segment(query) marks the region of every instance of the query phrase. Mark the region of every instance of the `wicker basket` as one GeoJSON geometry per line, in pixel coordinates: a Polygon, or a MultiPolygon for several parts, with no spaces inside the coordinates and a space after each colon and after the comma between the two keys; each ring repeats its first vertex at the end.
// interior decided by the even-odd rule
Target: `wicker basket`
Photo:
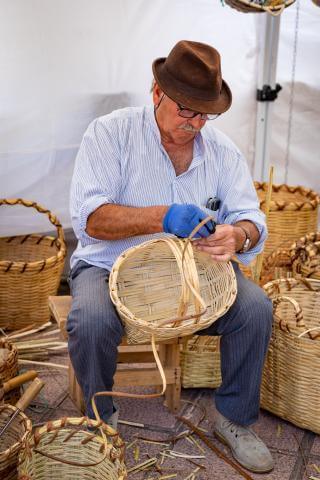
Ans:
{"type": "Polygon", "coordinates": [[[320,300],[320,281],[316,280],[296,279],[275,280],[265,285],[265,291],[273,300],[275,308],[273,331],[264,369],[261,391],[261,407],[298,426],[320,433],[320,379],[319,375],[320,367],[320,324],[319,320],[320,300]]]}
{"type": "Polygon", "coordinates": [[[150,241],[129,249],[118,258],[113,267],[109,280],[110,294],[119,314],[125,325],[129,343],[149,343],[152,337],[158,341],[189,335],[210,325],[227,311],[234,302],[237,290],[235,274],[231,263],[216,263],[212,261],[210,256],[204,253],[193,250],[191,241],[164,237],[159,239],[150,241]]]}
{"type": "Polygon", "coordinates": [[[316,233],[311,233],[300,239],[291,246],[290,251],[290,255],[292,264],[292,268],[294,276],[300,275],[304,277],[308,277],[320,280],[320,232],[314,232],[316,233]]]}
{"type": "Polygon", "coordinates": [[[64,264],[66,252],[62,226],[58,220],[50,211],[45,209],[34,202],[17,199],[8,200],[0,198],[0,205],[21,205],[34,208],[39,212],[47,215],[50,221],[57,229],[57,238],[33,234],[21,236],[0,238],[0,327],[11,330],[23,328],[30,325],[46,323],[50,317],[48,302],[48,297],[57,293],[64,264]]]}
{"type": "MultiPolygon", "coordinates": [[[[0,480],[17,480],[17,471],[18,455],[28,436],[31,434],[32,426],[31,422],[24,413],[20,412],[17,417],[3,435],[0,441],[0,480]]],[[[16,410],[16,408],[10,405],[0,406],[0,430],[16,410]]]]}
{"type": "Polygon", "coordinates": [[[241,12],[246,13],[262,13],[266,12],[272,15],[276,16],[282,13],[284,9],[293,4],[295,0],[224,0],[226,4],[233,8],[241,12]]]}
{"type": "Polygon", "coordinates": [[[200,336],[194,335],[191,339],[184,344],[181,353],[181,380],[183,388],[217,388],[221,383],[220,350],[220,337],[212,336],[200,336]]]}
{"type": "Polygon", "coordinates": [[[47,423],[28,438],[26,448],[21,451],[19,458],[19,480],[54,480],[58,479],[69,480],[84,480],[88,479],[105,480],[122,480],[126,478],[126,470],[124,462],[124,444],[116,431],[109,426],[101,422],[90,420],[86,417],[80,418],[65,418],[47,423]],[[92,429],[99,428],[99,435],[91,433],[87,430],[88,425],[92,429]]]}
{"type": "MultiPolygon", "coordinates": [[[[16,347],[7,340],[2,339],[0,342],[0,388],[3,383],[18,375],[18,352],[16,347]]],[[[3,400],[3,403],[14,404],[17,402],[20,397],[20,388],[15,389],[6,393],[3,399],[0,400],[0,404],[2,400],[3,400]]]]}
{"type": "MultiPolygon", "coordinates": [[[[265,255],[268,255],[278,248],[282,248],[287,249],[298,238],[316,230],[318,213],[319,197],[317,193],[312,190],[299,186],[289,186],[284,184],[282,185],[273,185],[272,190],[272,196],[268,220],[268,227],[269,235],[264,248],[265,255]]],[[[255,186],[260,200],[260,206],[263,211],[265,207],[265,201],[268,184],[264,183],[255,182],[255,186]]]]}

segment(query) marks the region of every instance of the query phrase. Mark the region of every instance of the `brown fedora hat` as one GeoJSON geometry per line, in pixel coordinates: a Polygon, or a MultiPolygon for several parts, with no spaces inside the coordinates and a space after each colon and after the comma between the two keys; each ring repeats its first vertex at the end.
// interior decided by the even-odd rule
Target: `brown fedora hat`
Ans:
{"type": "Polygon", "coordinates": [[[166,58],[159,58],[154,61],[152,67],[155,80],[166,95],[176,102],[192,110],[204,113],[224,113],[230,108],[232,101],[232,96],[231,91],[227,84],[222,78],[221,73],[220,56],[217,50],[206,44],[198,42],[182,40],[177,43],[166,58]]]}

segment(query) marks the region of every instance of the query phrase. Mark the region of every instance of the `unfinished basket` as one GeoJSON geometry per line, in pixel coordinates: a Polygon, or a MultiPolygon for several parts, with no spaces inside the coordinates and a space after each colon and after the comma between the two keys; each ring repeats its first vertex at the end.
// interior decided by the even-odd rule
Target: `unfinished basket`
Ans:
{"type": "Polygon", "coordinates": [[[212,336],[200,336],[194,335],[190,340],[184,343],[181,353],[181,380],[183,388],[217,388],[221,383],[220,349],[220,337],[212,336]]]}
{"type": "Polygon", "coordinates": [[[129,343],[146,343],[150,341],[152,336],[158,341],[189,335],[210,325],[227,311],[234,302],[237,290],[235,274],[231,263],[215,263],[209,255],[193,250],[191,241],[167,237],[143,243],[124,252],[116,261],[110,275],[109,285],[111,298],[119,314],[125,325],[129,343]]]}
{"type": "Polygon", "coordinates": [[[125,445],[115,430],[101,421],[90,420],[86,417],[80,418],[65,418],[47,423],[27,439],[26,446],[21,452],[19,458],[19,480],[85,480],[89,479],[104,480],[122,480],[126,478],[126,470],[124,462],[124,449],[125,445]],[[92,429],[99,429],[99,434],[93,434],[87,430],[88,425],[92,429]]]}
{"type": "Polygon", "coordinates": [[[301,238],[291,246],[290,251],[290,258],[291,258],[293,274],[295,275],[300,275],[304,277],[308,277],[320,280],[320,232],[314,232],[316,233],[311,233],[301,238]]]}
{"type": "Polygon", "coordinates": [[[293,4],[295,0],[224,0],[225,3],[239,11],[245,13],[261,13],[266,12],[272,15],[276,16],[282,13],[284,9],[293,4]]]}
{"type": "MultiPolygon", "coordinates": [[[[319,197],[317,193],[312,190],[299,186],[290,186],[284,184],[280,185],[273,185],[272,190],[272,195],[268,220],[268,238],[265,244],[264,251],[266,256],[278,248],[289,248],[292,243],[298,238],[316,230],[318,213],[319,197]]],[[[268,184],[264,183],[254,182],[260,202],[260,208],[264,211],[266,195],[268,184]]]]}
{"type": "MultiPolygon", "coordinates": [[[[17,349],[13,344],[8,341],[4,339],[0,339],[0,388],[3,383],[18,375],[18,353],[17,349]]],[[[20,397],[20,387],[6,393],[3,399],[3,403],[14,404],[17,402],[20,397]]],[[[0,401],[1,404],[1,398],[0,401]]]]}
{"type": "Polygon", "coordinates": [[[320,419],[319,415],[320,405],[320,323],[319,319],[320,301],[320,281],[311,279],[285,279],[276,280],[265,285],[264,289],[275,305],[272,337],[266,359],[261,389],[261,407],[298,426],[320,434],[320,419]]]}
{"type": "MultiPolygon", "coordinates": [[[[0,480],[17,480],[17,467],[19,451],[22,449],[27,437],[31,434],[32,426],[31,422],[24,413],[20,412],[17,417],[3,435],[0,441],[0,480]]],[[[9,405],[0,406],[0,430],[12,415],[16,412],[16,407],[9,405]]]]}
{"type": "Polygon", "coordinates": [[[11,330],[19,329],[28,326],[47,322],[50,317],[48,302],[49,295],[56,295],[64,265],[66,250],[62,226],[56,217],[48,210],[34,202],[17,199],[8,200],[0,198],[0,205],[21,205],[34,208],[39,212],[47,215],[50,221],[57,228],[57,238],[50,236],[44,236],[36,234],[0,238],[0,327],[11,330]]]}

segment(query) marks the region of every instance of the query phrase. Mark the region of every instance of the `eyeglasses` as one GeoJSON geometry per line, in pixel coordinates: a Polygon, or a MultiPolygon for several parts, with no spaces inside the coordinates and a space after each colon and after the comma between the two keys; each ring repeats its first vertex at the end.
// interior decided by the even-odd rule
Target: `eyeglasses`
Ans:
{"type": "Polygon", "coordinates": [[[177,103],[177,107],[178,115],[184,118],[194,118],[199,115],[200,115],[201,120],[214,120],[220,116],[220,114],[209,114],[198,112],[188,109],[181,105],[177,103]]]}
{"type": "MultiPolygon", "coordinates": [[[[200,115],[201,120],[214,120],[220,116],[222,114],[209,114],[198,112],[189,109],[177,103],[176,102],[178,115],[184,118],[194,118],[199,115],[200,115]]],[[[154,107],[156,111],[159,107],[162,101],[165,96],[165,94],[163,93],[158,104],[154,107]]]]}

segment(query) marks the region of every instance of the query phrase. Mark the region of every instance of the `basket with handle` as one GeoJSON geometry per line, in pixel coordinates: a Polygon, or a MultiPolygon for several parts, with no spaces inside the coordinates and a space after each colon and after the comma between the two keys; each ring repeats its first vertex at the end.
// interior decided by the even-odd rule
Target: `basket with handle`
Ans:
{"type": "MultiPolygon", "coordinates": [[[[31,422],[23,412],[19,412],[17,417],[5,434],[0,440],[0,476],[1,480],[17,480],[17,470],[18,456],[32,430],[32,426],[31,422]]],[[[16,407],[7,404],[0,406],[0,430],[5,424],[10,416],[16,412],[16,407]]]]}
{"type": "MultiPolygon", "coordinates": [[[[268,238],[264,247],[264,251],[266,256],[276,249],[281,248],[287,249],[296,239],[316,230],[318,213],[319,196],[315,191],[299,186],[290,186],[282,183],[282,185],[272,185],[272,198],[270,203],[268,221],[268,238]]],[[[268,184],[264,183],[254,182],[260,202],[260,209],[265,210],[266,195],[268,184]]]]}
{"type": "Polygon", "coordinates": [[[300,275],[304,277],[312,278],[320,280],[320,232],[313,232],[301,238],[291,246],[289,251],[292,264],[292,268],[294,276],[300,275]]]}
{"type": "Polygon", "coordinates": [[[320,298],[320,280],[297,278],[281,279],[270,282],[264,286],[267,295],[272,299],[274,306],[274,319],[272,336],[266,358],[261,389],[261,407],[298,426],[320,434],[320,421],[319,417],[320,401],[320,379],[319,375],[320,367],[320,325],[319,320],[320,298]]]}
{"type": "Polygon", "coordinates": [[[0,206],[10,206],[21,205],[28,208],[33,208],[40,213],[47,215],[50,222],[57,230],[57,237],[35,234],[6,237],[0,238],[0,327],[11,330],[23,328],[30,325],[37,325],[47,322],[50,317],[48,302],[49,295],[55,295],[59,285],[66,255],[66,249],[62,227],[56,216],[46,209],[34,202],[21,199],[0,199],[0,206]]]}
{"type": "Polygon", "coordinates": [[[274,16],[280,15],[283,11],[286,8],[293,4],[295,0],[224,0],[224,2],[233,8],[243,13],[262,13],[266,12],[274,16]]]}
{"type": "Polygon", "coordinates": [[[87,417],[75,418],[70,417],[49,422],[29,436],[25,444],[25,448],[21,450],[19,458],[18,475],[18,480],[56,480],[57,478],[67,480],[85,480],[90,478],[98,480],[124,480],[126,476],[126,469],[124,461],[124,451],[125,445],[116,431],[110,426],[100,421],[88,419],[87,417]],[[98,433],[88,432],[88,427],[92,430],[98,429],[98,433]]]}
{"type": "MultiPolygon", "coordinates": [[[[5,339],[0,339],[0,387],[6,382],[14,377],[18,374],[18,352],[16,347],[12,343],[5,339]]],[[[6,393],[4,396],[4,403],[12,404],[16,403],[20,396],[20,388],[18,388],[6,393]]]]}
{"type": "Polygon", "coordinates": [[[191,339],[184,342],[181,352],[181,383],[183,388],[217,388],[221,383],[220,350],[220,337],[214,336],[204,336],[194,335],[191,339]]]}
{"type": "MultiPolygon", "coordinates": [[[[129,343],[147,343],[153,338],[158,341],[189,335],[210,325],[227,311],[234,302],[237,290],[235,274],[231,263],[215,263],[208,254],[194,250],[190,239],[183,240],[169,237],[165,237],[149,241],[127,250],[117,259],[110,274],[109,285],[111,298],[125,326],[129,343]]],[[[203,225],[203,221],[198,227],[203,225]]]]}

